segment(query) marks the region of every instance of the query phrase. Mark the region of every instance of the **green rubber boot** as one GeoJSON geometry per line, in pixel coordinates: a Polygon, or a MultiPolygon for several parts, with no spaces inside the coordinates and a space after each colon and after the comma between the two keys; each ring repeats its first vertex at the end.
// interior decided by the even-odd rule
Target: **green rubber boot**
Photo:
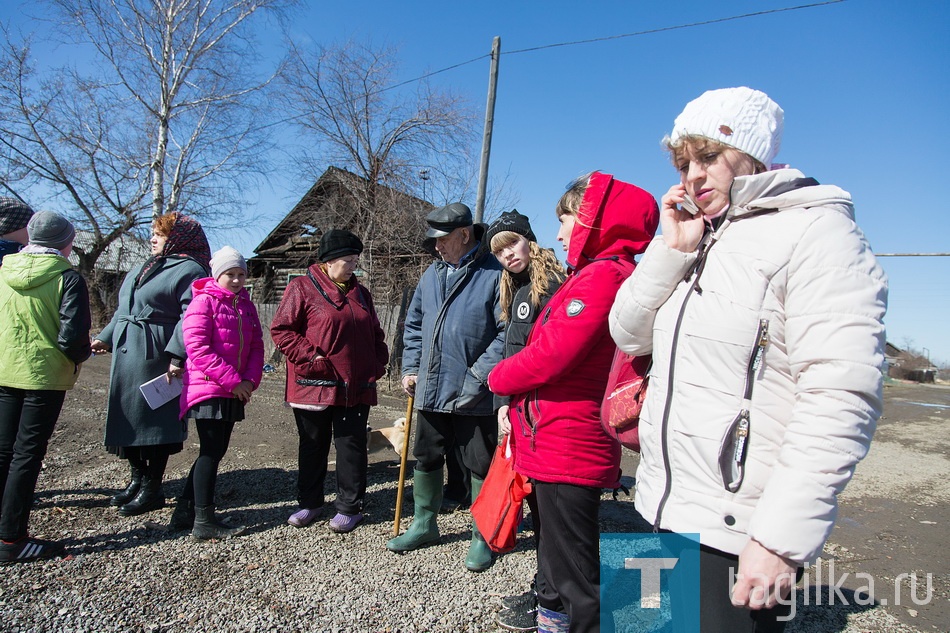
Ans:
{"type": "MultiPolygon", "coordinates": [[[[491,551],[478,529],[473,520],[472,525],[472,540],[465,561],[465,565],[468,570],[475,572],[479,572],[488,569],[491,565],[493,560],[491,551]]],[[[471,478],[472,500],[473,504],[481,490],[484,480],[472,474],[471,478]]]]}
{"type": "Polygon", "coordinates": [[[414,469],[413,484],[414,508],[414,518],[412,523],[405,533],[387,542],[387,548],[394,552],[403,552],[415,550],[425,545],[438,541],[439,535],[437,517],[441,505],[443,492],[443,468],[432,472],[424,472],[414,469]]]}

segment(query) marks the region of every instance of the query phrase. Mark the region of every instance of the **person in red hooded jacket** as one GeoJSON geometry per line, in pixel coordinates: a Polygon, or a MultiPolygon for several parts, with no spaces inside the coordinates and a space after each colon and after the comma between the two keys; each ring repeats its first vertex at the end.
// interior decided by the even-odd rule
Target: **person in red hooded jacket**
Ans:
{"type": "Polygon", "coordinates": [[[532,330],[524,349],[499,363],[489,375],[489,386],[495,394],[513,396],[509,412],[516,471],[532,479],[535,489],[529,501],[534,518],[538,552],[538,631],[599,631],[599,531],[598,514],[601,489],[619,487],[621,446],[601,430],[600,408],[615,347],[608,330],[608,314],[618,288],[634,269],[634,256],[643,252],[656,232],[659,219],[657,203],[648,192],[598,171],[574,181],[555,208],[561,226],[557,237],[567,252],[568,278],[551,299],[532,330]]]}

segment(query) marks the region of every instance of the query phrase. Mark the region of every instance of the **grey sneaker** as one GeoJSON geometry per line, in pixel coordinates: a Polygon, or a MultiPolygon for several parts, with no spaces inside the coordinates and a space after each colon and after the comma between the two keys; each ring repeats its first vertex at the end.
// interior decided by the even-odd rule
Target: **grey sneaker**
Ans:
{"type": "Polygon", "coordinates": [[[502,598],[502,606],[507,609],[526,610],[536,607],[537,603],[537,595],[533,587],[522,594],[507,596],[502,598]]]}
{"type": "Polygon", "coordinates": [[[514,631],[537,631],[538,627],[537,622],[537,605],[527,609],[516,609],[506,608],[501,610],[496,617],[496,622],[498,626],[507,630],[514,631]]]}

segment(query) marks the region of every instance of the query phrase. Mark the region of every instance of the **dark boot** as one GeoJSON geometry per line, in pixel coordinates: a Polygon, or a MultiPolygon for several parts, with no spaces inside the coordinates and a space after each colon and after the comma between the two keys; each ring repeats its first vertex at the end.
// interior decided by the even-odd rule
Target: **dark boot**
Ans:
{"type": "Polygon", "coordinates": [[[404,552],[414,550],[427,544],[436,542],[439,538],[437,519],[438,512],[442,502],[443,486],[443,469],[426,473],[414,469],[413,487],[414,511],[413,522],[404,534],[388,541],[386,546],[390,550],[396,552],[404,552]]]}
{"type": "Polygon", "coordinates": [[[119,514],[123,516],[137,516],[158,509],[163,508],[165,504],[165,498],[162,486],[162,481],[153,479],[146,474],[143,479],[139,490],[135,497],[129,502],[119,508],[119,514]]]}
{"type": "Polygon", "coordinates": [[[199,540],[223,539],[243,535],[246,531],[246,527],[241,527],[231,528],[217,521],[215,514],[215,505],[209,505],[207,506],[194,506],[195,514],[194,525],[192,531],[192,539],[199,540]]]}
{"type": "MultiPolygon", "coordinates": [[[[492,563],[492,553],[473,520],[472,525],[472,540],[465,561],[465,565],[468,570],[476,572],[484,571],[490,567],[492,563]]],[[[473,504],[481,490],[484,479],[478,477],[472,473],[471,478],[472,498],[473,504]]]]}
{"type": "Polygon", "coordinates": [[[139,490],[143,476],[143,470],[139,467],[133,464],[131,467],[131,480],[127,487],[110,498],[110,505],[116,507],[124,505],[128,503],[135,497],[139,490]]]}
{"type": "Polygon", "coordinates": [[[193,499],[186,499],[179,497],[169,523],[169,529],[172,531],[178,531],[191,530],[195,524],[196,513],[193,499]]]}

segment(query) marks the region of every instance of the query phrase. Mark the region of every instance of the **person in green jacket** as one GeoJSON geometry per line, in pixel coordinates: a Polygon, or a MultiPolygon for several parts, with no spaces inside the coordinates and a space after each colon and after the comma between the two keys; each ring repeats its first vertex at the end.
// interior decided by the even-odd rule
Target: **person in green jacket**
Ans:
{"type": "Polygon", "coordinates": [[[61,544],[28,537],[27,529],[35,487],[49,441],[65,400],[65,394],[76,382],[80,366],[91,354],[89,334],[91,323],[88,290],[84,279],[72,268],[67,259],[71,252],[75,229],[65,218],[49,211],[33,214],[27,226],[29,243],[21,252],[6,255],[0,268],[0,492],[0,565],[53,557],[64,552],[61,544]]]}

